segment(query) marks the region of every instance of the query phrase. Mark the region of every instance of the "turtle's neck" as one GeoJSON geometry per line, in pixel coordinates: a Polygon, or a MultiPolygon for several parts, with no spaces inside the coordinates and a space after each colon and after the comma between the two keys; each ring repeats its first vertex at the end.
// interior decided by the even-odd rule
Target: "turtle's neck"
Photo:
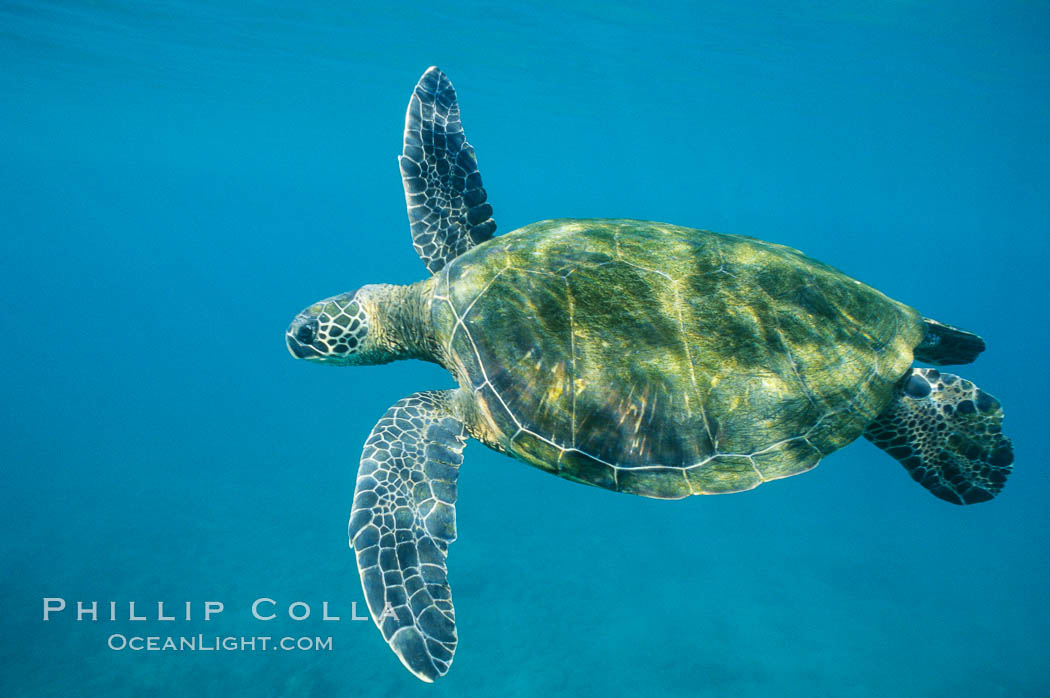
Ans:
{"type": "Polygon", "coordinates": [[[432,296],[433,277],[407,286],[382,284],[376,284],[369,300],[375,323],[369,331],[374,334],[375,340],[389,352],[389,361],[414,358],[438,363],[438,344],[433,334],[430,317],[430,304],[432,296]]]}

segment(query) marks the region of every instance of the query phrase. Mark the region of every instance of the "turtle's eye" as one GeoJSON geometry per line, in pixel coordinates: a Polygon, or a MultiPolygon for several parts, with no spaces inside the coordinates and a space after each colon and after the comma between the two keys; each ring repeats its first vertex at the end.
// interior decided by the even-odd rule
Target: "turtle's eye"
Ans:
{"type": "Polygon", "coordinates": [[[317,325],[316,320],[303,325],[296,331],[296,339],[305,344],[312,343],[315,337],[317,325]]]}

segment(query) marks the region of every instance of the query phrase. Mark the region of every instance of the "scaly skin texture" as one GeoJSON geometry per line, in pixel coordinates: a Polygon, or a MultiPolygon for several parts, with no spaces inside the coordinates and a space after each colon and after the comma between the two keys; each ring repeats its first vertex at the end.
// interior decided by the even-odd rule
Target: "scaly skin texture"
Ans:
{"type": "Polygon", "coordinates": [[[440,348],[439,360],[475,398],[458,402],[457,409],[475,437],[528,463],[568,479],[620,491],[661,498],[739,491],[810,469],[824,456],[856,439],[890,401],[894,384],[907,370],[926,329],[918,312],[792,249],[746,237],[713,233],[658,223],[624,220],[557,220],[539,222],[484,243],[461,255],[425,284],[430,301],[430,331],[440,348]]]}

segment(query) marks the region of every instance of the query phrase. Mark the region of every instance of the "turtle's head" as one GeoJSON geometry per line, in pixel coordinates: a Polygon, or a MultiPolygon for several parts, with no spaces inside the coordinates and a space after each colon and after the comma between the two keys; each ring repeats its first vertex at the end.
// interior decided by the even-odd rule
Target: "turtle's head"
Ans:
{"type": "Polygon", "coordinates": [[[378,355],[386,353],[374,345],[371,329],[375,326],[373,317],[375,304],[371,302],[374,286],[363,286],[358,290],[334,296],[311,305],[296,316],[286,331],[286,343],[291,354],[295,357],[325,364],[342,366],[380,363],[386,360],[378,355]]]}

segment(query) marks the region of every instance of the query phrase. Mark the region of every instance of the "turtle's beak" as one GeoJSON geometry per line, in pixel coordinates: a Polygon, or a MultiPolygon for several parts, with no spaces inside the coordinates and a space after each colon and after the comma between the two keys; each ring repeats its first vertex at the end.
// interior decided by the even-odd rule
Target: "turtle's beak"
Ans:
{"type": "Polygon", "coordinates": [[[290,333],[286,333],[286,340],[287,346],[293,357],[301,359],[315,357],[320,355],[313,347],[301,343],[290,333]]]}
{"type": "Polygon", "coordinates": [[[317,320],[297,318],[289,327],[286,333],[286,344],[293,357],[301,359],[320,357],[320,353],[311,343],[317,332],[317,320]]]}

